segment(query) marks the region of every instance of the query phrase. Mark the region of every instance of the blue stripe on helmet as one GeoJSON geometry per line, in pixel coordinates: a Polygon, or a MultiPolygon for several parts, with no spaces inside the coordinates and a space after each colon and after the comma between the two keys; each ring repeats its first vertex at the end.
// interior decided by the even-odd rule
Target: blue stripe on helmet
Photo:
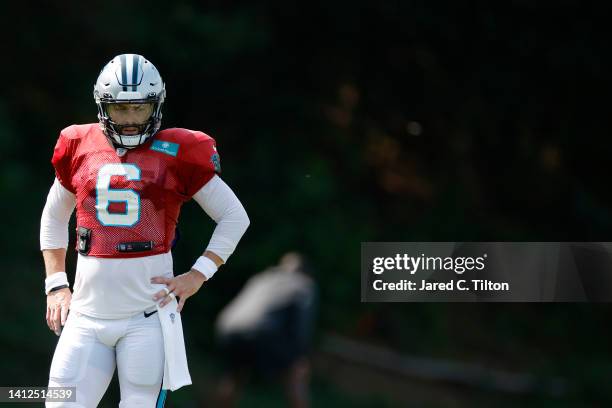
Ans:
{"type": "Polygon", "coordinates": [[[127,91],[127,87],[126,85],[127,81],[126,62],[126,58],[125,54],[124,54],[120,56],[121,68],[122,82],[121,80],[123,87],[123,91],[127,91]]]}
{"type": "Polygon", "coordinates": [[[139,55],[134,54],[133,56],[132,77],[132,91],[136,91],[137,90],[138,72],[138,67],[139,55]]]}

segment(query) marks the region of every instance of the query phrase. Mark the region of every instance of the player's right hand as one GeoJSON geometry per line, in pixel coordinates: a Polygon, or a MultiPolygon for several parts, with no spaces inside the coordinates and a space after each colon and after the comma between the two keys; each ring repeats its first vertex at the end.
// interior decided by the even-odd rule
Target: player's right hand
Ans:
{"type": "Polygon", "coordinates": [[[72,296],[71,292],[69,288],[65,288],[49,293],[47,296],[47,301],[46,320],[49,328],[59,336],[61,332],[61,327],[65,325],[72,296]]]}

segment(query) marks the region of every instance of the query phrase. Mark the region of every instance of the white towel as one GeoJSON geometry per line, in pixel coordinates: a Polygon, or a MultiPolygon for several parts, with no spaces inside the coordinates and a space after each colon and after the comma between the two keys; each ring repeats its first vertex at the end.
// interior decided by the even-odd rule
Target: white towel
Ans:
{"type": "Polygon", "coordinates": [[[172,301],[162,308],[157,303],[157,308],[162,330],[164,342],[165,359],[162,389],[169,389],[173,392],[183,386],[192,384],[191,378],[189,372],[188,367],[180,314],[176,311],[178,304],[174,298],[172,301]]]}

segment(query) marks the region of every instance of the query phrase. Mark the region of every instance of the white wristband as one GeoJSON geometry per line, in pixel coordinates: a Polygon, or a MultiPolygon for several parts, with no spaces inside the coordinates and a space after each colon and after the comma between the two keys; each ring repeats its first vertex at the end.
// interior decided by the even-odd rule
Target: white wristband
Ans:
{"type": "Polygon", "coordinates": [[[204,256],[200,256],[191,268],[201,273],[208,279],[212,277],[218,269],[217,265],[209,258],[204,256]]]}
{"type": "Polygon", "coordinates": [[[45,294],[48,295],[50,290],[56,287],[63,285],[69,285],[66,272],[55,272],[47,277],[45,280],[45,294]]]}

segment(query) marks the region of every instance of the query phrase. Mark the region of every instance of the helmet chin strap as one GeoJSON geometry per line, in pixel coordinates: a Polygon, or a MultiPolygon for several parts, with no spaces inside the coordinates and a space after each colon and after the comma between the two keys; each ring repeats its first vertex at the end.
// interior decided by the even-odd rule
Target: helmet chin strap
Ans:
{"type": "MultiPolygon", "coordinates": [[[[118,136],[121,146],[127,148],[133,148],[138,146],[143,143],[144,143],[143,139],[144,135],[142,134],[128,135],[124,135],[122,134],[118,136]],[[128,142],[134,142],[132,143],[126,143],[128,142]]],[[[146,136],[145,139],[146,141],[146,136]]]]}
{"type": "Polygon", "coordinates": [[[124,149],[133,149],[145,143],[152,135],[150,123],[140,124],[133,124],[119,125],[111,122],[112,124],[109,130],[109,137],[113,143],[114,147],[120,147],[124,149]],[[123,134],[122,131],[127,128],[134,128],[138,129],[139,133],[131,135],[132,134],[123,134]]]}
{"type": "Polygon", "coordinates": [[[114,132],[107,133],[105,132],[108,140],[115,149],[119,152],[120,149],[124,153],[118,155],[123,156],[127,151],[135,148],[143,144],[150,137],[143,136],[143,134],[131,135],[120,135],[114,132]],[[126,137],[139,138],[135,140],[135,144],[126,144],[126,137]]]}

